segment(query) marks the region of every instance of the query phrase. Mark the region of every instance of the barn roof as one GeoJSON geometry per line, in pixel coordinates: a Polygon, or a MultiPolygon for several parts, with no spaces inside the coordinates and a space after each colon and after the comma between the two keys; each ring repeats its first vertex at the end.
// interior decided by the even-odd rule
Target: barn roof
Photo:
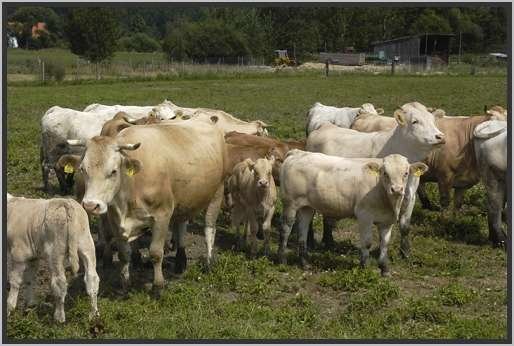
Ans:
{"type": "Polygon", "coordinates": [[[451,38],[452,37],[456,35],[452,34],[429,33],[423,33],[421,34],[405,36],[400,37],[388,40],[371,42],[371,45],[375,45],[391,43],[401,41],[408,40],[414,38],[422,38],[426,36],[439,36],[451,38]]]}

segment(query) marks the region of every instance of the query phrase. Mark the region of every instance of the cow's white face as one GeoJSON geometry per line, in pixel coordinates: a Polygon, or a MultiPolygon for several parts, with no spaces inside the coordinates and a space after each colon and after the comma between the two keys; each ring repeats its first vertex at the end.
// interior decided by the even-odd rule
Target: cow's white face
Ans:
{"type": "Polygon", "coordinates": [[[118,144],[115,138],[100,136],[96,136],[87,142],[85,154],[78,170],[83,174],[85,185],[85,192],[82,204],[87,212],[97,215],[106,213],[108,205],[111,204],[114,198],[120,189],[123,174],[131,176],[137,173],[140,169],[140,165],[139,161],[128,158],[123,150],[134,150],[138,148],[140,144],[118,144]]]}
{"type": "Polygon", "coordinates": [[[379,178],[380,183],[384,190],[395,215],[396,220],[398,218],[405,193],[407,183],[410,174],[414,174],[418,176],[422,175],[428,170],[428,166],[421,162],[417,162],[413,164],[409,164],[407,158],[401,155],[393,154],[385,157],[381,165],[375,162],[371,162],[366,165],[366,167],[372,174],[376,174],[379,178]]]}
{"type": "Polygon", "coordinates": [[[275,159],[272,155],[271,159],[260,158],[254,162],[250,160],[247,163],[250,170],[253,173],[257,189],[264,189],[268,188],[273,180],[272,172],[274,161],[275,163],[275,159]]]}
{"type": "Polygon", "coordinates": [[[404,137],[408,138],[410,143],[406,143],[406,145],[416,144],[425,147],[434,147],[439,146],[445,143],[445,135],[435,126],[435,116],[426,109],[422,104],[413,103],[418,105],[414,106],[412,102],[401,107],[403,108],[395,111],[394,115],[398,123],[399,130],[403,133],[404,137]]]}
{"type": "Polygon", "coordinates": [[[161,120],[169,120],[173,119],[177,116],[175,112],[177,109],[176,107],[172,107],[169,105],[165,103],[153,107],[152,111],[152,115],[160,119],[161,120]]]}

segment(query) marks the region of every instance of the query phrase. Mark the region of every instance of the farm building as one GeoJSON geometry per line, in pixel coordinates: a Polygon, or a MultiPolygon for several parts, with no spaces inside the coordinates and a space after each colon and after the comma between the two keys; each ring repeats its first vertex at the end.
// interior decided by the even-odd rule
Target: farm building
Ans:
{"type": "Polygon", "coordinates": [[[372,43],[373,48],[373,52],[381,58],[389,61],[393,60],[395,56],[399,57],[399,62],[404,63],[429,64],[435,59],[440,62],[447,64],[449,56],[450,45],[453,34],[433,34],[428,33],[397,38],[385,41],[376,42],[372,43]]]}

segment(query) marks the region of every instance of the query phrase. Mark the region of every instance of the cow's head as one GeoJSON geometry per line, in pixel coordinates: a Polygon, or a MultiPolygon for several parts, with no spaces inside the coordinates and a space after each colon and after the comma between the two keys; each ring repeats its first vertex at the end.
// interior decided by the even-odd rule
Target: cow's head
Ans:
{"type": "Polygon", "coordinates": [[[491,120],[494,120],[507,121],[507,117],[508,113],[506,109],[500,106],[496,105],[488,109],[485,106],[486,110],[486,114],[489,115],[491,120]]]}
{"type": "Polygon", "coordinates": [[[176,116],[176,112],[178,107],[166,99],[164,102],[154,107],[153,108],[151,112],[152,114],[161,120],[167,120],[174,119],[176,116]]]}
{"type": "Polygon", "coordinates": [[[79,142],[69,141],[70,145],[85,145],[86,147],[82,161],[79,167],[79,171],[83,175],[85,186],[85,193],[82,202],[83,207],[90,213],[97,215],[106,213],[108,205],[111,204],[114,198],[120,190],[122,182],[126,176],[131,177],[139,172],[141,168],[141,161],[127,157],[126,152],[138,149],[141,143],[119,143],[120,138],[114,137],[96,136],[86,142],[79,142]]]}
{"type": "Polygon", "coordinates": [[[376,175],[385,192],[397,219],[399,214],[409,176],[411,174],[418,176],[420,176],[428,170],[428,166],[420,161],[409,165],[407,158],[401,155],[393,154],[385,157],[381,164],[376,162],[370,162],[365,165],[365,169],[368,174],[376,175]]]}
{"type": "Polygon", "coordinates": [[[264,158],[258,158],[255,162],[250,159],[246,159],[245,161],[248,167],[254,176],[257,188],[262,189],[268,188],[273,181],[272,170],[273,165],[275,161],[274,155],[270,159],[264,158]]]}
{"type": "Polygon", "coordinates": [[[374,105],[370,103],[364,103],[360,108],[358,113],[360,114],[369,113],[367,114],[381,115],[384,113],[384,109],[383,108],[379,108],[375,109],[374,105]]]}
{"type": "Polygon", "coordinates": [[[427,108],[418,102],[413,102],[404,105],[399,109],[394,112],[394,116],[398,124],[398,131],[402,132],[404,138],[408,139],[410,143],[405,143],[405,145],[414,145],[433,148],[434,147],[439,146],[445,143],[445,135],[435,126],[435,117],[442,117],[442,113],[436,113],[435,115],[429,112],[427,108]]]}
{"type": "Polygon", "coordinates": [[[55,173],[58,178],[60,182],[64,183],[64,186],[60,186],[63,188],[62,192],[66,194],[71,193],[75,182],[74,177],[77,172],[78,172],[81,160],[81,156],[75,155],[68,154],[61,156],[54,166],[55,173]]]}

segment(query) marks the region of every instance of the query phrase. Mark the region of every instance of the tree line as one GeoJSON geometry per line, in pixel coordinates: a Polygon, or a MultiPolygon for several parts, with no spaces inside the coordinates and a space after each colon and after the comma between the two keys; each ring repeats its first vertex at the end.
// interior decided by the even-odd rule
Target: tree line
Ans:
{"type": "MultiPolygon", "coordinates": [[[[350,47],[360,52],[368,52],[373,42],[422,33],[451,33],[456,35],[455,43],[462,36],[462,51],[467,52],[506,51],[508,8],[487,6],[463,7],[415,7],[393,8],[372,7],[360,8],[328,7],[197,7],[181,8],[177,7],[111,8],[76,8],[20,6],[16,8],[8,8],[8,30],[17,37],[21,48],[35,49],[59,46],[71,48],[72,52],[95,62],[107,59],[117,50],[136,51],[164,51],[170,59],[191,59],[200,60],[212,57],[250,56],[271,58],[275,49],[286,49],[299,60],[311,53],[342,51],[350,47]],[[31,30],[36,22],[45,22],[48,30],[33,38],[31,30]]],[[[457,52],[458,44],[452,44],[453,53],[457,52]]]]}

